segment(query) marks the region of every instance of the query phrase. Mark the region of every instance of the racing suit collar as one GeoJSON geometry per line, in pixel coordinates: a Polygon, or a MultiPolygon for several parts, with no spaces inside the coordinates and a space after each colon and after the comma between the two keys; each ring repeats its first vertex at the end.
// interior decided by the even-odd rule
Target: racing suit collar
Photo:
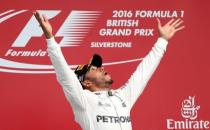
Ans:
{"type": "Polygon", "coordinates": [[[110,96],[110,95],[112,92],[112,90],[102,90],[100,91],[94,91],[93,93],[97,95],[106,96],[110,96]]]}

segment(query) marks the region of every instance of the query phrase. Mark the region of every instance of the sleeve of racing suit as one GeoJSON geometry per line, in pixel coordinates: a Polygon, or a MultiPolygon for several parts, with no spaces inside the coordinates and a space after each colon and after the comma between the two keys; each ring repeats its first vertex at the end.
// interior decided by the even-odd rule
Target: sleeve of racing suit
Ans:
{"type": "Polygon", "coordinates": [[[67,99],[70,103],[72,107],[74,112],[78,112],[78,110],[85,110],[86,102],[86,100],[84,96],[84,91],[80,83],[75,74],[69,67],[63,55],[59,43],[58,45],[54,38],[54,37],[50,39],[47,39],[47,51],[56,73],[56,76],[57,80],[62,87],[65,95],[67,99]]]}
{"type": "Polygon", "coordinates": [[[163,55],[166,50],[166,46],[167,48],[168,41],[162,38],[158,38],[157,42],[154,45],[151,51],[143,58],[142,62],[138,65],[136,70],[135,71],[129,79],[122,87],[117,90],[123,97],[131,108],[133,108],[132,107],[140,95],[143,91],[145,87],[152,75],[156,69],[163,55]]]}

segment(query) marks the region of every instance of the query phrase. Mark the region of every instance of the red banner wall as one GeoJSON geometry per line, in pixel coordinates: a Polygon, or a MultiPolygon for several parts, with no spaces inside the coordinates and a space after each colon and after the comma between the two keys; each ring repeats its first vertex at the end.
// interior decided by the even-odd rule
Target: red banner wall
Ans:
{"type": "Polygon", "coordinates": [[[103,56],[105,68],[112,76],[114,80],[113,89],[118,87],[125,83],[142,59],[149,51],[158,37],[157,24],[156,18],[159,18],[163,24],[172,18],[180,18],[184,20],[185,29],[179,32],[169,41],[169,45],[166,53],[158,68],[132,110],[131,117],[133,130],[187,129],[185,123],[191,121],[194,125],[193,129],[210,129],[209,81],[210,65],[209,51],[210,47],[208,40],[210,33],[209,22],[210,24],[209,15],[210,11],[209,6],[210,2],[206,1],[169,1],[159,0],[151,2],[146,0],[136,1],[74,1],[58,0],[52,1],[48,0],[40,1],[15,1],[0,1],[0,41],[1,45],[0,50],[0,130],[80,130],[79,125],[75,122],[71,107],[65,98],[62,90],[55,78],[55,74],[46,51],[46,43],[42,32],[32,13],[35,9],[48,16],[53,28],[55,38],[62,47],[62,50],[68,63],[73,69],[75,65],[87,63],[93,53],[98,53],[103,56]],[[184,127],[176,128],[175,123],[183,122],[184,127]],[[189,109],[186,117],[186,103],[191,104],[189,109]],[[69,20],[75,20],[74,24],[69,25],[69,20]],[[77,24],[82,19],[83,23],[77,24]],[[114,21],[119,24],[110,23],[114,21]],[[127,20],[127,24],[122,22],[127,20]],[[193,116],[197,118],[191,120],[193,116]],[[128,24],[132,22],[136,24],[128,24]]]}

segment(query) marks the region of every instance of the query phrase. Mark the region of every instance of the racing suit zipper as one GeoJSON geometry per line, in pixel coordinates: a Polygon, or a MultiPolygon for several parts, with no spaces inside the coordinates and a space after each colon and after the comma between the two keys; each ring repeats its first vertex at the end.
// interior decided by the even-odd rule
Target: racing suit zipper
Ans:
{"type": "MultiPolygon", "coordinates": [[[[119,114],[118,114],[116,106],[115,106],[110,97],[109,95],[108,98],[114,107],[116,115],[117,115],[118,118],[119,116],[119,114]]],[[[120,129],[123,130],[122,127],[122,125],[120,121],[119,120],[120,129]]]]}

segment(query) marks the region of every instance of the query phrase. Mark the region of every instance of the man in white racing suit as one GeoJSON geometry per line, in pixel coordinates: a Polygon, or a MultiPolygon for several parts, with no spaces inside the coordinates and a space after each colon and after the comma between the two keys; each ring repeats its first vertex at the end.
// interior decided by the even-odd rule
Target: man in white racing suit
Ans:
{"type": "Polygon", "coordinates": [[[136,70],[125,84],[118,89],[114,90],[110,89],[111,84],[112,86],[113,81],[110,75],[104,69],[102,65],[102,59],[100,55],[95,54],[92,58],[88,64],[78,66],[75,71],[71,70],[68,65],[62,54],[60,47],[54,39],[52,32],[52,28],[49,22],[46,17],[42,15],[35,11],[34,14],[40,25],[46,37],[48,46],[47,50],[52,63],[55,69],[57,79],[59,83],[62,87],[66,97],[72,107],[76,122],[81,126],[83,130],[132,130],[130,115],[130,111],[136,101],[140,95],[143,91],[147,83],[151,77],[158,65],[166,50],[169,38],[170,40],[176,32],[184,28],[185,27],[181,25],[183,21],[179,19],[177,20],[172,19],[167,23],[162,27],[160,20],[157,18],[158,24],[158,28],[160,36],[154,45],[152,49],[142,61],[138,66],[136,70]]]}

